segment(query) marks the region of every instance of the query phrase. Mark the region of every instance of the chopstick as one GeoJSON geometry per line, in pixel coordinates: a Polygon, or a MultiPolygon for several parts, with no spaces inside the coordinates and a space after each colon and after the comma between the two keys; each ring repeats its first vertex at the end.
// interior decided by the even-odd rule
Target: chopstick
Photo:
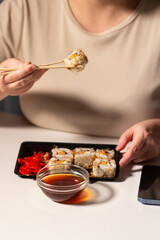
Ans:
{"type": "MultiPolygon", "coordinates": [[[[52,65],[51,66],[49,65],[44,64],[46,65],[41,65],[37,66],[37,70],[44,69],[55,69],[66,68],[70,69],[75,68],[75,66],[76,65],[54,65],[56,66],[52,65]]],[[[3,72],[1,73],[0,74],[0,76],[3,76],[13,72],[14,71],[21,69],[19,68],[0,68],[0,72],[3,72]]],[[[83,67],[82,66],[82,65],[77,65],[76,67],[83,67]]]]}
{"type": "MultiPolygon", "coordinates": [[[[44,64],[40,64],[38,67],[39,69],[43,69],[40,67],[45,66],[49,66],[54,65],[65,62],[63,61],[59,61],[55,62],[52,62],[44,64]]],[[[14,71],[20,69],[20,67],[18,68],[0,68],[0,73],[2,70],[2,72],[7,70],[8,71],[14,71]]],[[[62,65],[62,67],[63,67],[63,66],[62,65]]],[[[59,67],[58,66],[58,68],[59,68],[59,67]]]]}
{"type": "Polygon", "coordinates": [[[54,65],[56,66],[52,65],[54,66],[50,65],[52,66],[48,65],[41,65],[36,68],[38,69],[49,69],[62,68],[73,68],[76,66],[74,65],[54,65]]]}
{"type": "Polygon", "coordinates": [[[9,72],[5,71],[7,72],[1,73],[0,72],[0,76],[2,76],[7,75],[11,73],[11,71],[9,72]]]}
{"type": "Polygon", "coordinates": [[[0,71],[3,71],[1,72],[6,71],[14,71],[19,69],[21,68],[0,68],[0,71]]]}
{"type": "MultiPolygon", "coordinates": [[[[41,65],[37,66],[37,69],[46,69],[61,68],[72,68],[76,66],[72,65],[56,65],[56,66],[49,64],[44,64],[46,65],[41,65]]],[[[17,70],[22,69],[20,68],[0,68],[0,72],[2,72],[2,73],[7,71],[8,72],[16,71],[17,70]]]]}
{"type": "Polygon", "coordinates": [[[41,64],[38,66],[48,66],[57,64],[62,63],[64,63],[63,59],[62,61],[50,62],[51,63],[41,64]]]}

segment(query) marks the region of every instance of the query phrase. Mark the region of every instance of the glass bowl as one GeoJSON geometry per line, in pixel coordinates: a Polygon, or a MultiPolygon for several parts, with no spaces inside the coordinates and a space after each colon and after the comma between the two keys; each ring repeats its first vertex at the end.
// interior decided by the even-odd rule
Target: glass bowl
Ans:
{"type": "Polygon", "coordinates": [[[71,199],[82,192],[88,184],[89,180],[89,174],[87,170],[79,166],[72,164],[57,164],[55,163],[48,167],[43,168],[38,172],[36,176],[36,180],[38,185],[46,196],[52,200],[58,202],[64,202],[71,199]]]}

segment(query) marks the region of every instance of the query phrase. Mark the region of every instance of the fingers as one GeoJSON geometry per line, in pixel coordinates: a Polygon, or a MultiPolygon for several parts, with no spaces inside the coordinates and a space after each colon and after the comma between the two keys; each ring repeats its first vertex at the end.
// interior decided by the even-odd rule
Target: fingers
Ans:
{"type": "Polygon", "coordinates": [[[160,119],[158,122],[154,120],[147,120],[142,122],[141,122],[134,125],[121,136],[118,145],[116,149],[117,151],[121,151],[126,145],[130,140],[132,142],[131,143],[124,154],[119,163],[121,167],[126,166],[129,162],[133,161],[135,163],[139,163],[153,159],[156,157],[160,155],[160,127],[159,122],[160,124],[160,119]]]}
{"type": "Polygon", "coordinates": [[[26,63],[17,59],[13,58],[6,60],[0,64],[2,67],[3,68],[16,68],[17,70],[10,72],[10,73],[0,77],[0,91],[1,95],[5,96],[12,95],[18,95],[22,94],[27,91],[33,86],[36,81],[40,79],[43,74],[48,70],[44,69],[46,70],[37,69],[37,66],[36,66],[30,62],[26,63]]]}
{"type": "Polygon", "coordinates": [[[12,83],[24,78],[32,73],[36,70],[36,66],[32,64],[27,64],[29,65],[25,65],[21,68],[20,69],[10,73],[10,74],[4,76],[3,79],[6,84],[12,83]]]}
{"type": "Polygon", "coordinates": [[[131,127],[130,129],[129,129],[122,134],[119,140],[118,145],[116,148],[117,151],[120,151],[124,149],[128,143],[132,140],[133,136],[133,132],[131,127]]]}
{"type": "Polygon", "coordinates": [[[143,162],[147,160],[145,157],[141,157],[132,161],[136,164],[143,162]]]}
{"type": "Polygon", "coordinates": [[[0,87],[1,91],[10,95],[18,95],[23,93],[31,88],[36,81],[40,79],[40,77],[47,71],[45,70],[37,70],[36,66],[31,64],[27,64],[29,65],[26,65],[22,68],[14,72],[2,77],[1,81],[0,82],[0,87]]]}
{"type": "Polygon", "coordinates": [[[20,88],[15,88],[15,86],[13,86],[17,83],[13,83],[11,87],[12,88],[14,88],[14,93],[10,94],[13,96],[18,95],[20,95],[24,93],[30,89],[39,78],[43,75],[44,71],[41,71],[43,72],[37,70],[36,74],[36,78],[35,76],[34,81],[30,80],[32,81],[28,81],[28,83],[24,84],[25,81],[23,80],[19,81],[22,82],[22,86],[18,87],[20,88]]]}
{"type": "Polygon", "coordinates": [[[18,59],[14,58],[9,58],[11,59],[8,59],[4,61],[1,63],[2,67],[7,68],[8,67],[12,67],[10,66],[15,67],[21,67],[30,63],[32,62],[30,62],[26,63],[18,59]]]}
{"type": "Polygon", "coordinates": [[[25,86],[31,82],[33,83],[37,81],[44,73],[44,71],[36,70],[35,70],[33,74],[30,74],[22,79],[20,79],[20,80],[13,83],[9,84],[12,88],[17,88],[17,89],[25,86]]]}
{"type": "Polygon", "coordinates": [[[25,86],[18,90],[17,89],[17,93],[15,89],[14,93],[10,94],[11,96],[15,96],[20,95],[28,91],[34,84],[34,82],[31,82],[29,83],[25,86]]]}
{"type": "Polygon", "coordinates": [[[122,167],[126,165],[133,160],[138,158],[139,157],[143,154],[142,148],[145,143],[146,139],[145,137],[144,130],[141,128],[134,126],[133,127],[127,130],[121,137],[119,141],[118,145],[116,149],[117,151],[121,151],[126,145],[129,141],[132,141],[130,145],[127,149],[120,161],[120,166],[122,167]]]}
{"type": "Polygon", "coordinates": [[[120,161],[120,166],[122,167],[126,165],[130,162],[138,157],[139,157],[141,150],[142,147],[145,141],[142,134],[138,134],[140,135],[136,135],[129,147],[128,146],[127,150],[120,161]]]}

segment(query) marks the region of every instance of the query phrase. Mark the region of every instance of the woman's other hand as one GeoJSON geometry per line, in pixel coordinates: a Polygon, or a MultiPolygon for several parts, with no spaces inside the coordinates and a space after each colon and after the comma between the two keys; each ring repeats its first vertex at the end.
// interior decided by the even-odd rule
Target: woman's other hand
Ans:
{"type": "Polygon", "coordinates": [[[138,163],[149,160],[156,157],[160,155],[160,119],[150,119],[152,120],[148,120],[141,122],[140,122],[134,125],[123,133],[119,140],[118,146],[117,146],[116,150],[118,151],[122,151],[126,146],[130,141],[131,143],[124,154],[120,161],[120,166],[122,167],[126,165],[130,162],[133,161],[134,163],[138,163]]]}
{"type": "Polygon", "coordinates": [[[30,63],[25,63],[17,59],[13,58],[6,60],[0,64],[0,67],[3,68],[19,68],[19,69],[3,76],[0,76],[0,95],[2,95],[2,98],[7,96],[9,95],[13,96],[22,94],[29,90],[34,84],[36,81],[40,79],[42,75],[47,71],[45,70],[37,70],[36,66],[33,64],[29,62],[30,63]]]}

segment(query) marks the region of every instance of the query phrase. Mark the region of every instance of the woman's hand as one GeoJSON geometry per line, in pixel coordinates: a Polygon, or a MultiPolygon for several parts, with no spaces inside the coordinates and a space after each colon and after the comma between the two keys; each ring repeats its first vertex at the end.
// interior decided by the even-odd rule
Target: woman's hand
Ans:
{"type": "Polygon", "coordinates": [[[18,67],[21,68],[4,76],[0,76],[0,92],[1,98],[5,97],[9,95],[19,95],[24,93],[29,90],[40,77],[47,71],[45,70],[37,70],[36,66],[30,63],[25,63],[17,59],[13,58],[12,58],[5,61],[0,64],[0,67],[5,68],[15,68],[13,67],[18,68],[18,67]]]}
{"type": "Polygon", "coordinates": [[[139,163],[156,157],[160,155],[160,119],[150,119],[152,120],[148,120],[141,122],[140,122],[134,125],[123,133],[119,140],[118,146],[117,146],[116,150],[118,151],[122,151],[126,146],[130,141],[131,143],[124,154],[120,161],[120,166],[122,167],[126,165],[130,162],[132,161],[135,163],[139,163]]]}

